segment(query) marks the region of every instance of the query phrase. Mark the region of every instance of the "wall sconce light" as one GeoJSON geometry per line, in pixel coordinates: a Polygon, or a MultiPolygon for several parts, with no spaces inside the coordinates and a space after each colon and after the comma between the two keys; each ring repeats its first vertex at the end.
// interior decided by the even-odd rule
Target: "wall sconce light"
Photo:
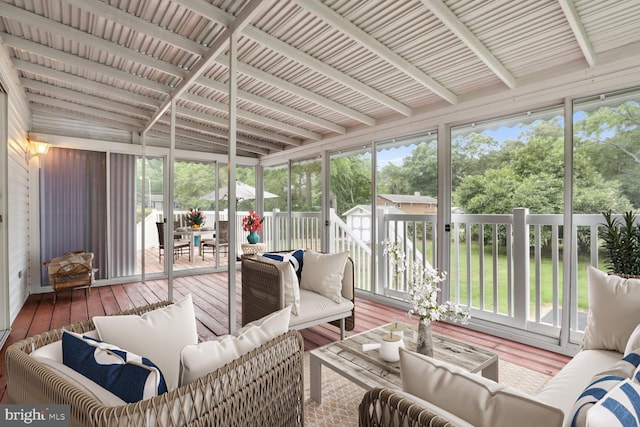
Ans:
{"type": "Polygon", "coordinates": [[[29,158],[38,157],[40,158],[46,155],[49,149],[51,144],[44,142],[35,141],[31,140],[29,150],[29,158]]]}

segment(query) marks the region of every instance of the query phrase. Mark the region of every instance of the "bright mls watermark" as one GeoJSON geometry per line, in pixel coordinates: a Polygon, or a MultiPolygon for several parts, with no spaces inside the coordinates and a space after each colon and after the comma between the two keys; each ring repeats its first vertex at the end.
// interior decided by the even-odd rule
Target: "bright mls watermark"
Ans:
{"type": "Polygon", "coordinates": [[[69,405],[0,405],[0,426],[23,426],[27,425],[53,427],[65,427],[69,426],[69,405]]]}

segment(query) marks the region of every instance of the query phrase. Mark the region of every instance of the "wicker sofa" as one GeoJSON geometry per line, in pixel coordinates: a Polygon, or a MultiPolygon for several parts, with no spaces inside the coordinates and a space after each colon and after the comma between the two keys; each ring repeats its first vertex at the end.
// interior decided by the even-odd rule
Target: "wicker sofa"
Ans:
{"type": "MultiPolygon", "coordinates": [[[[21,341],[9,346],[6,352],[7,386],[8,402],[12,404],[70,404],[70,426],[172,426],[195,425],[254,426],[297,426],[303,424],[303,342],[299,332],[291,331],[279,336],[247,354],[195,381],[153,398],[119,406],[106,406],[93,396],[81,389],[30,356],[34,350],[61,339],[63,329],[56,329],[21,341]]],[[[86,333],[95,329],[92,320],[64,327],[71,332],[86,333]]],[[[163,302],[119,314],[141,314],[170,304],[163,302]]]]}
{"type": "MultiPolygon", "coordinates": [[[[281,309],[285,307],[285,285],[283,277],[283,271],[275,264],[271,262],[265,262],[255,255],[242,256],[242,325],[246,324],[281,309]]],[[[325,323],[330,323],[340,328],[341,338],[345,338],[345,330],[352,331],[355,326],[354,264],[352,258],[348,258],[343,271],[342,288],[343,303],[340,305],[314,292],[300,289],[300,310],[297,315],[291,314],[290,329],[303,329],[325,323]]]]}

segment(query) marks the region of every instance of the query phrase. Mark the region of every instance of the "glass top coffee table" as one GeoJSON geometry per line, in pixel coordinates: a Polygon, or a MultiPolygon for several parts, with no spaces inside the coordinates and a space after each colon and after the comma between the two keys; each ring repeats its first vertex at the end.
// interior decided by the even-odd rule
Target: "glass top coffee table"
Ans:
{"type": "MultiPolygon", "coordinates": [[[[380,356],[378,350],[363,351],[362,344],[380,343],[383,337],[394,324],[388,324],[381,327],[357,334],[340,341],[326,345],[310,351],[310,396],[316,403],[321,403],[321,369],[323,364],[353,382],[368,390],[375,387],[386,387],[394,389],[402,389],[402,384],[400,376],[400,362],[386,362],[380,356]]],[[[434,357],[465,369],[472,373],[481,372],[483,376],[498,382],[498,355],[488,350],[434,333],[433,335],[434,357]]],[[[404,339],[405,348],[412,351],[416,350],[416,344],[411,332],[406,332],[404,339]]]]}

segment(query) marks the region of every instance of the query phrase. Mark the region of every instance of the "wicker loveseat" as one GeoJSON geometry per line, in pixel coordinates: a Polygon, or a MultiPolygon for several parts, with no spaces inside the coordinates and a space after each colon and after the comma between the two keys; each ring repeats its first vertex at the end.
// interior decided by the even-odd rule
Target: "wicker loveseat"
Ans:
{"type": "MultiPolygon", "coordinates": [[[[7,386],[8,404],[70,404],[70,426],[172,426],[195,425],[246,426],[297,426],[303,423],[303,342],[299,332],[291,331],[279,336],[247,354],[195,381],[153,398],[129,404],[114,407],[106,406],[94,397],[71,383],[29,355],[34,350],[61,339],[63,329],[56,329],[21,341],[9,346],[6,352],[7,386]]],[[[95,329],[92,320],[64,327],[69,331],[85,333],[95,329]]],[[[119,314],[140,314],[170,304],[163,302],[119,314]]]]}

